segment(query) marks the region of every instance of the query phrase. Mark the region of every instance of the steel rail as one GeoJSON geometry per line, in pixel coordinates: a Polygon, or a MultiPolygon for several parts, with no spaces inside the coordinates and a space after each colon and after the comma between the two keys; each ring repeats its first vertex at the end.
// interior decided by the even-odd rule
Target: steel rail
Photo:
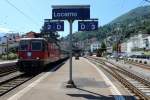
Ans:
{"type": "Polygon", "coordinates": [[[8,66],[10,67],[0,68],[0,77],[2,77],[15,72],[18,71],[17,67],[15,66],[8,66]]]}
{"type": "MultiPolygon", "coordinates": [[[[99,63],[98,64],[100,67],[101,65],[101,69],[102,68],[107,72],[109,73],[119,81],[126,87],[135,94],[141,99],[148,100],[150,100],[150,97],[144,93],[133,84],[126,79],[122,76],[121,75],[120,73],[123,72],[122,74],[126,73],[125,72],[125,70],[122,70],[122,71],[119,69],[113,68],[112,65],[110,69],[110,66],[104,63],[107,61],[101,60],[101,63],[98,59],[90,58],[92,59],[87,58],[90,60],[94,61],[95,64],[99,63]],[[107,66],[107,68],[103,67],[106,66],[107,66]]],[[[133,77],[130,73],[130,75],[127,75],[128,71],[125,75],[129,77],[132,76],[131,78],[136,79],[134,80],[138,79],[139,82],[139,78],[132,78],[136,76],[134,74],[133,77]]],[[[141,83],[145,83],[144,82],[144,80],[142,80],[142,82],[141,81],[141,78],[140,81],[141,83]]],[[[148,86],[148,87],[150,86],[146,83],[143,85],[147,84],[145,85],[148,86]]]]}
{"type": "Polygon", "coordinates": [[[125,61],[125,63],[126,63],[137,66],[138,67],[145,69],[150,70],[150,66],[145,64],[135,63],[136,62],[125,61]]]}
{"type": "Polygon", "coordinates": [[[24,83],[29,80],[33,78],[35,76],[28,76],[28,78],[25,74],[21,74],[19,75],[14,77],[10,79],[6,80],[2,82],[0,82],[0,96],[1,96],[7,93],[13,89],[24,83]]]}

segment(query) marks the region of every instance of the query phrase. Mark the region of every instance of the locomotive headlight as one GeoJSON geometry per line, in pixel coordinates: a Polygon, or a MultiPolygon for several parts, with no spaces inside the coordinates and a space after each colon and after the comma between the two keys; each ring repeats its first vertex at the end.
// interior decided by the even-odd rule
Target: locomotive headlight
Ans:
{"type": "Polygon", "coordinates": [[[41,58],[37,57],[35,58],[38,60],[41,58]]]}
{"type": "Polygon", "coordinates": [[[32,53],[31,52],[27,52],[27,56],[30,57],[32,56],[32,53]]]}

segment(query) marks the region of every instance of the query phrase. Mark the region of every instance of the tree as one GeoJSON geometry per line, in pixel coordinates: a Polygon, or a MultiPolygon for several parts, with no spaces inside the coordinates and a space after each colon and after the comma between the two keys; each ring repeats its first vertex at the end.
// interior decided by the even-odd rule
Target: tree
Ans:
{"type": "Polygon", "coordinates": [[[100,47],[97,51],[97,55],[98,57],[103,56],[106,50],[106,45],[103,41],[101,44],[101,49],[100,47]]]}
{"type": "Polygon", "coordinates": [[[145,1],[149,3],[150,3],[150,0],[143,0],[145,1]]]}
{"type": "Polygon", "coordinates": [[[59,42],[59,38],[58,40],[59,35],[58,32],[46,31],[43,25],[40,31],[42,32],[40,32],[42,37],[46,38],[49,42],[53,42],[57,44],[59,44],[56,42],[59,42]]]}
{"type": "Polygon", "coordinates": [[[147,33],[150,34],[150,26],[147,26],[146,29],[147,33]]]}
{"type": "Polygon", "coordinates": [[[17,53],[18,47],[11,47],[10,49],[9,47],[9,52],[16,53],[17,53]]]}
{"type": "Polygon", "coordinates": [[[115,44],[113,44],[113,51],[117,51],[117,45],[115,44]]]}
{"type": "Polygon", "coordinates": [[[105,52],[106,50],[106,45],[103,41],[101,44],[101,48],[102,50],[100,51],[105,52]]]}

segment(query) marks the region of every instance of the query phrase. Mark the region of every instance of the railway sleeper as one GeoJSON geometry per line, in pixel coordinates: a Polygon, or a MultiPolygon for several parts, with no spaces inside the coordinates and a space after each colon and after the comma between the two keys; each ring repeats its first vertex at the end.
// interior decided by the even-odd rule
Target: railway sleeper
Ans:
{"type": "Polygon", "coordinates": [[[150,99],[149,96],[146,95],[138,89],[137,90],[137,86],[136,88],[133,84],[130,83],[125,79],[118,74],[113,70],[114,73],[113,73],[107,69],[103,67],[103,69],[104,69],[109,73],[115,77],[123,84],[127,87],[130,89],[128,90],[130,90],[142,99],[147,100],[149,100],[150,99]]]}

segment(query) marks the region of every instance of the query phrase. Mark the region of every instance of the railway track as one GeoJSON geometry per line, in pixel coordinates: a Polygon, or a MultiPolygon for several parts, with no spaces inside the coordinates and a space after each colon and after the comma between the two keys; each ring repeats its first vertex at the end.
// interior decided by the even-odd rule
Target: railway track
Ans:
{"type": "Polygon", "coordinates": [[[5,67],[0,67],[0,77],[2,77],[9,74],[16,72],[18,70],[16,66],[9,66],[5,67]]]}
{"type": "Polygon", "coordinates": [[[125,61],[125,63],[127,63],[141,68],[145,69],[150,70],[150,66],[145,64],[135,63],[136,62],[125,61]]]}
{"type": "Polygon", "coordinates": [[[1,96],[5,94],[15,88],[29,80],[33,78],[35,76],[28,76],[24,74],[20,74],[16,76],[4,81],[0,82],[0,96],[1,96]]]}
{"type": "Polygon", "coordinates": [[[141,99],[144,100],[150,100],[150,82],[146,80],[141,77],[137,76],[136,75],[132,73],[127,71],[128,70],[123,69],[117,65],[117,66],[114,64],[105,60],[93,58],[87,58],[95,64],[99,66],[105,70],[107,72],[117,79],[119,81],[133,93],[135,94],[135,98],[136,97],[141,100],[141,99]]]}
{"type": "MultiPolygon", "coordinates": [[[[41,73],[30,74],[20,73],[22,72],[18,73],[17,72],[13,73],[13,75],[10,75],[7,79],[3,78],[6,79],[1,81],[0,79],[0,97],[12,90],[24,83],[30,80],[36,76],[37,75],[41,73]]],[[[56,63],[52,64],[50,68],[48,69],[44,69],[47,71],[48,70],[52,70],[54,68],[56,71],[58,67],[59,69],[59,65],[60,67],[62,63],[63,64],[67,59],[67,58],[62,60],[58,62],[57,61],[57,65],[56,63]]],[[[3,77],[5,77],[4,75],[3,77]]]]}
{"type": "Polygon", "coordinates": [[[102,60],[112,64],[112,65],[118,66],[120,68],[124,69],[130,72],[135,74],[136,75],[141,77],[150,82],[150,77],[147,75],[141,74],[141,73],[137,71],[131,70],[129,69],[133,66],[132,65],[135,67],[133,68],[138,67],[139,67],[143,69],[150,70],[146,68],[143,67],[145,66],[141,66],[138,64],[135,65],[131,64],[125,62],[123,63],[128,65],[127,66],[121,65],[123,64],[119,65],[119,64],[116,65],[115,62],[104,59],[95,57],[91,57],[98,60],[102,60]],[[121,66],[122,67],[120,67],[120,66],[121,66]]]}

